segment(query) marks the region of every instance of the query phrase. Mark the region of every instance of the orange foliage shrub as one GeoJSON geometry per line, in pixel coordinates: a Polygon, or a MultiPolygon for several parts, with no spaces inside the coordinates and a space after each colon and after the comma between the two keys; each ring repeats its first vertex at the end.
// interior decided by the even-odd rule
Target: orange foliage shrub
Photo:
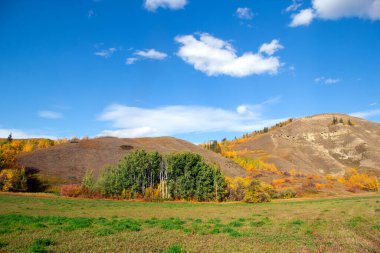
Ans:
{"type": "Polygon", "coordinates": [[[327,187],[326,184],[320,183],[315,183],[315,187],[318,189],[322,189],[327,187]]]}
{"type": "Polygon", "coordinates": [[[79,185],[65,185],[61,186],[60,194],[63,196],[72,197],[78,197],[82,195],[83,191],[81,186],[79,185]]]}
{"type": "Polygon", "coordinates": [[[285,184],[286,180],[285,178],[279,178],[281,179],[276,179],[272,181],[271,185],[275,188],[281,188],[284,182],[285,184]]]}

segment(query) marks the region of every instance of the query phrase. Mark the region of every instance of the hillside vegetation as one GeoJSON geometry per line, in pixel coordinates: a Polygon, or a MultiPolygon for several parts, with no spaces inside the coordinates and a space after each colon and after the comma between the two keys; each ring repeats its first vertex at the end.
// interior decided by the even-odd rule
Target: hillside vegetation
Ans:
{"type": "Polygon", "coordinates": [[[246,134],[234,140],[210,141],[200,146],[221,154],[225,157],[231,159],[237,164],[246,169],[248,175],[244,177],[227,178],[231,188],[236,189],[237,195],[254,179],[258,179],[269,184],[280,193],[282,197],[313,195],[317,194],[326,196],[340,194],[346,192],[375,191],[379,190],[378,176],[380,176],[380,124],[374,123],[344,115],[332,115],[326,114],[297,119],[292,119],[279,123],[272,127],[246,134]],[[336,152],[340,152],[346,156],[338,156],[336,152]]]}

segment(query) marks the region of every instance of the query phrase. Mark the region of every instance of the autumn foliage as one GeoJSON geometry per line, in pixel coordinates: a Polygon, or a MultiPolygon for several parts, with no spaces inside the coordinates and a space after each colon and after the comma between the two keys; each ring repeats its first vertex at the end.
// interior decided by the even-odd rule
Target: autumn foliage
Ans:
{"type": "Polygon", "coordinates": [[[355,169],[351,169],[349,170],[348,170],[344,177],[342,177],[338,178],[338,181],[345,185],[349,191],[356,192],[360,190],[369,191],[379,191],[379,183],[376,176],[370,176],[364,173],[360,173],[355,169]]]}

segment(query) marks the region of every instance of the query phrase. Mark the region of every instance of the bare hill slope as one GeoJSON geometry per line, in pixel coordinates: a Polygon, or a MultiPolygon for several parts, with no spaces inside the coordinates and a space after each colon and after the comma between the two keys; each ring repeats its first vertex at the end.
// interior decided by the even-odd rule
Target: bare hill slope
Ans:
{"type": "Polygon", "coordinates": [[[264,134],[250,138],[242,143],[234,145],[233,149],[236,151],[248,151],[244,156],[263,159],[269,163],[274,163],[280,170],[290,170],[293,168],[303,173],[342,175],[347,167],[354,167],[359,168],[376,175],[380,177],[380,124],[368,121],[363,119],[341,114],[322,114],[296,119],[285,126],[276,128],[264,134]],[[339,119],[336,124],[331,124],[334,116],[339,119]],[[348,120],[352,121],[353,125],[348,124],[348,120]],[[342,119],[343,123],[338,122],[342,119]]]}
{"type": "Polygon", "coordinates": [[[208,161],[219,165],[224,175],[229,176],[237,176],[245,175],[245,170],[229,160],[220,155],[197,146],[189,142],[171,137],[145,138],[124,139],[106,137],[87,140],[82,140],[76,143],[68,143],[62,144],[45,149],[23,154],[18,157],[18,163],[24,166],[38,168],[42,174],[52,177],[56,177],[72,181],[79,181],[82,177],[87,169],[93,169],[96,176],[104,166],[117,164],[120,159],[128,152],[132,150],[141,149],[148,151],[157,151],[161,153],[166,153],[182,151],[190,151],[195,152],[201,155],[208,161]]]}

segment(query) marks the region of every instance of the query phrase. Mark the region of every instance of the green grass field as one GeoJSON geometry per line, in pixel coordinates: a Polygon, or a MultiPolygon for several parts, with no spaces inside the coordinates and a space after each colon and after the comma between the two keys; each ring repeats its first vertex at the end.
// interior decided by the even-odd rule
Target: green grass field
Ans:
{"type": "Polygon", "coordinates": [[[258,204],[226,203],[219,204],[207,203],[176,203],[172,202],[158,203],[131,202],[104,200],[90,200],[7,195],[0,195],[0,252],[380,252],[380,195],[344,198],[258,204]]]}

